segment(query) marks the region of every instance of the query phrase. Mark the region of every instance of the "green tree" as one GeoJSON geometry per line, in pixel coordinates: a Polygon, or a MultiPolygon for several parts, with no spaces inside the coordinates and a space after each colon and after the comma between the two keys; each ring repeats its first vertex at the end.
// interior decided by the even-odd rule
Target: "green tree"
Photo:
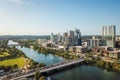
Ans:
{"type": "Polygon", "coordinates": [[[18,67],[17,63],[16,65],[15,63],[13,66],[14,69],[17,69],[18,67]]]}
{"type": "Polygon", "coordinates": [[[39,79],[42,75],[41,76],[40,71],[37,71],[34,76],[35,80],[39,80],[39,79]]]}
{"type": "Polygon", "coordinates": [[[45,80],[45,77],[43,76],[38,79],[40,80],[45,80]]]}

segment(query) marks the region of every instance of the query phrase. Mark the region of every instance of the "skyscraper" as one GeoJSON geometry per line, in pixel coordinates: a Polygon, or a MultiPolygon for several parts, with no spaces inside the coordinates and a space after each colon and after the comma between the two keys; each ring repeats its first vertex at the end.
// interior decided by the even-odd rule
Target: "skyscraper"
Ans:
{"type": "Polygon", "coordinates": [[[50,42],[53,43],[54,43],[54,35],[55,34],[51,33],[50,38],[50,42]]]}
{"type": "Polygon", "coordinates": [[[69,40],[69,45],[72,46],[81,46],[81,34],[80,29],[74,29],[76,30],[71,30],[68,32],[69,40]]]}
{"type": "Polygon", "coordinates": [[[102,36],[103,44],[102,42],[103,46],[113,47],[114,49],[115,45],[115,41],[116,29],[115,31],[116,27],[115,29],[116,26],[114,25],[110,25],[112,26],[103,26],[102,29],[102,36]]]}
{"type": "Polygon", "coordinates": [[[55,35],[52,33],[51,32],[50,38],[50,42],[56,44],[60,43],[65,45],[66,46],[81,46],[81,33],[79,29],[74,29],[76,30],[70,30],[64,33],[63,33],[62,37],[60,33],[59,33],[55,35]]]}
{"type": "Polygon", "coordinates": [[[59,33],[57,34],[55,34],[54,37],[54,41],[56,44],[61,42],[61,34],[59,33]]]}
{"type": "Polygon", "coordinates": [[[76,42],[75,39],[75,31],[74,30],[70,30],[68,33],[69,39],[69,44],[70,46],[74,46],[76,42]]]}
{"type": "Polygon", "coordinates": [[[81,46],[82,42],[81,38],[81,34],[80,29],[75,29],[77,36],[78,42],[78,46],[81,46]]]}
{"type": "Polygon", "coordinates": [[[93,36],[92,39],[87,40],[88,46],[92,48],[98,47],[100,45],[100,41],[102,40],[95,38],[95,36],[93,36]]]}

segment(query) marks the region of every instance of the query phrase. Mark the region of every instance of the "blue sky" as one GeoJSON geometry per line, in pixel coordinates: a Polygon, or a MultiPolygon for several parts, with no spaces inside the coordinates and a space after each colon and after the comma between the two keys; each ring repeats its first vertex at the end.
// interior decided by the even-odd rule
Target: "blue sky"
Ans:
{"type": "Polygon", "coordinates": [[[117,30],[116,28],[117,34],[119,34],[120,36],[120,0],[0,0],[0,35],[23,35],[46,35],[52,33],[50,32],[56,33],[60,32],[61,33],[65,32],[67,30],[78,28],[80,29],[82,34],[85,35],[97,35],[95,34],[101,35],[102,30],[102,26],[109,25],[116,25],[117,30]]]}

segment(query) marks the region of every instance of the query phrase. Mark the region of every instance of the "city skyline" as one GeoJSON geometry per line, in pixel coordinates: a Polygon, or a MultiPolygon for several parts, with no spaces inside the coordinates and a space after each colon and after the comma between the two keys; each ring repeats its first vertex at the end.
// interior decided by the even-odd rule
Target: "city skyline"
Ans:
{"type": "Polygon", "coordinates": [[[119,35],[120,35],[120,31],[119,33],[120,27],[120,22],[119,24],[120,18],[120,8],[119,10],[120,5],[120,1],[118,0],[88,0],[44,0],[4,0],[0,0],[0,35],[47,35],[53,32],[54,33],[63,33],[64,31],[68,29],[68,30],[76,28],[80,29],[82,35],[94,35],[99,34],[97,35],[102,35],[102,26],[105,26],[116,25],[116,34],[119,35]]]}

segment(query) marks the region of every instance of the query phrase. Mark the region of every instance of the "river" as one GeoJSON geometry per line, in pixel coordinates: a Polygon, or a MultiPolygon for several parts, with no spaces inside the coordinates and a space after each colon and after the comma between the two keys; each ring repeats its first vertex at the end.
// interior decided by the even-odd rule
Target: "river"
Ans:
{"type": "Polygon", "coordinates": [[[64,60],[62,57],[56,56],[49,53],[47,54],[37,53],[39,52],[35,51],[32,49],[24,47],[22,49],[19,45],[17,48],[25,53],[25,55],[31,59],[33,59],[35,62],[44,63],[48,66],[49,65],[50,65],[60,62],[64,60]]]}
{"type": "MultiPolygon", "coordinates": [[[[81,65],[76,67],[75,67],[69,70],[64,71],[54,74],[50,76],[53,80],[120,80],[120,73],[113,72],[109,72],[105,70],[103,70],[95,66],[85,65],[81,65]]],[[[37,53],[39,52],[32,50],[34,49],[30,49],[25,47],[21,48],[22,47],[17,47],[17,48],[25,53],[27,57],[31,58],[32,59],[37,62],[42,62],[47,64],[48,65],[54,64],[60,62],[64,60],[62,57],[51,55],[53,54],[47,54],[37,53]]]]}

